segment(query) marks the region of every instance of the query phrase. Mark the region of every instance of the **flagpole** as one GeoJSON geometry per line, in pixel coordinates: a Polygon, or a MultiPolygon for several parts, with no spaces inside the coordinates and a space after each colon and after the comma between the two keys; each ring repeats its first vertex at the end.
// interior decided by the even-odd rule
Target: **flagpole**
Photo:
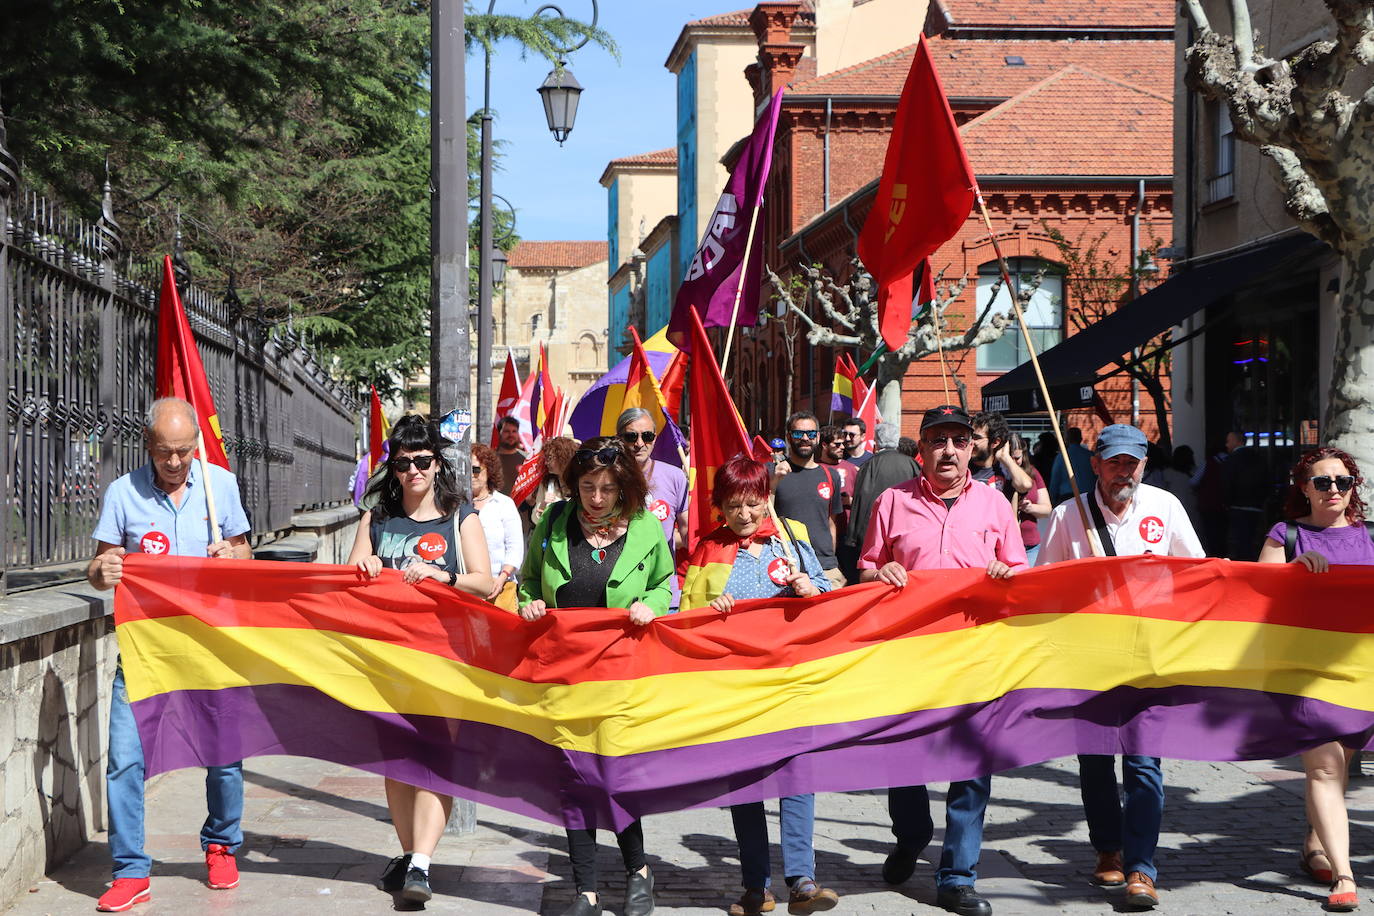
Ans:
{"type": "Polygon", "coordinates": [[[949,379],[948,370],[942,343],[942,336],[939,316],[938,297],[931,305],[932,316],[942,374],[942,384],[944,392],[945,403],[950,405],[949,379]]]}
{"type": "Polygon", "coordinates": [[[218,523],[216,506],[206,453],[205,441],[203,431],[199,427],[199,415],[197,415],[198,430],[197,443],[197,457],[201,467],[201,472],[204,482],[211,538],[211,543],[217,543],[221,538],[221,530],[218,523]]]}
{"type": "Polygon", "coordinates": [[[742,296],[743,287],[748,279],[751,252],[756,228],[757,218],[761,205],[761,200],[756,202],[752,210],[750,221],[746,238],[746,244],[740,270],[741,274],[734,299],[727,337],[722,355],[721,374],[724,379],[730,357],[731,347],[742,296]]]}
{"type": "Polygon", "coordinates": [[[976,201],[999,262],[1003,283],[1010,297],[1017,321],[1027,348],[1040,391],[1052,421],[1052,427],[1087,540],[1095,557],[1106,556],[1098,540],[1095,527],[1090,523],[1058,419],[1048,387],[1016,293],[1013,286],[1008,266],[997,239],[980,188],[975,186],[976,201]]]}

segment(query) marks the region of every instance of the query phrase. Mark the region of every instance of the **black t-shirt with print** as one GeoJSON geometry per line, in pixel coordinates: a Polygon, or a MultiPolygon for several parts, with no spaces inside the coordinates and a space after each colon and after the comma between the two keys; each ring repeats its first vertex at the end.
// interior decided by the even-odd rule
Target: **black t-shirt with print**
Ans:
{"type": "Polygon", "coordinates": [[[828,523],[830,518],[842,512],[842,505],[840,477],[832,467],[821,465],[811,468],[803,468],[789,461],[790,471],[779,480],[775,494],[775,506],[780,516],[798,521],[805,525],[812,545],[823,569],[835,569],[838,565],[835,550],[828,523]]]}
{"type": "MultiPolygon", "coordinates": [[[[369,531],[375,555],[382,560],[384,568],[403,569],[411,556],[456,575],[458,567],[457,552],[460,546],[453,543],[454,525],[451,515],[422,522],[403,516],[372,521],[369,531]]],[[[459,508],[459,524],[470,515],[476,514],[470,505],[464,504],[459,508]]]]}

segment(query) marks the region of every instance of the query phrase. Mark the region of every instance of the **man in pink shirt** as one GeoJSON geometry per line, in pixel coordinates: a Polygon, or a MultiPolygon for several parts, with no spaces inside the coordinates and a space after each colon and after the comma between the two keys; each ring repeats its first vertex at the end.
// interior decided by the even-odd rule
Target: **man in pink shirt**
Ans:
{"type": "MultiPolygon", "coordinates": [[[[946,405],[928,410],[922,420],[919,446],[923,475],[882,492],[873,506],[858,564],[861,581],[879,580],[900,588],[906,586],[909,570],[985,568],[991,578],[1008,579],[1028,564],[1017,521],[1007,499],[992,488],[974,484],[968,468],[972,447],[972,423],[963,407],[946,405]]],[[[991,775],[949,784],[946,835],[936,876],[938,906],[962,916],[991,916],[991,904],[974,891],[986,808],[990,793],[991,775]]],[[[925,786],[889,788],[889,810],[897,843],[882,867],[886,882],[898,885],[913,874],[917,858],[934,835],[928,795],[925,786]]]]}

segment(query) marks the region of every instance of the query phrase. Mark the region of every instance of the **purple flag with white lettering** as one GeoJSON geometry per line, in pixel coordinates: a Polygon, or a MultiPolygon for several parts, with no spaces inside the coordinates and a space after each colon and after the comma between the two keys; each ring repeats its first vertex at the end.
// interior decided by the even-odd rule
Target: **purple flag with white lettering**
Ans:
{"type": "Polygon", "coordinates": [[[762,238],[756,230],[753,245],[749,245],[750,226],[761,203],[771,163],[773,142],[783,94],[780,88],[758,122],[735,166],[713,214],[706,224],[699,244],[677,293],[667,338],[681,350],[691,352],[691,321],[689,309],[695,305],[704,327],[730,326],[733,314],[737,326],[755,326],[762,274],[762,238]],[[734,309],[737,294],[740,298],[738,310],[734,309]]]}

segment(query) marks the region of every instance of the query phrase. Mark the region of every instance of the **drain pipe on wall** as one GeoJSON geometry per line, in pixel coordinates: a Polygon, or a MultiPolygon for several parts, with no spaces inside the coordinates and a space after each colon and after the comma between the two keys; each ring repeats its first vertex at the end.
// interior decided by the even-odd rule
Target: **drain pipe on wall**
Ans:
{"type": "MultiPolygon", "coordinates": [[[[1132,218],[1130,240],[1130,301],[1135,301],[1140,296],[1139,270],[1140,260],[1140,218],[1145,202],[1145,182],[1143,178],[1138,181],[1136,206],[1132,218]]],[[[1140,382],[1133,373],[1131,379],[1131,424],[1138,427],[1140,423],[1140,382]]],[[[1133,360],[1138,360],[1141,354],[1138,346],[1132,349],[1133,360]]]]}
{"type": "Polygon", "coordinates": [[[831,122],[832,114],[832,97],[826,96],[826,103],[825,126],[823,137],[823,201],[822,212],[827,211],[830,207],[831,122]]]}

